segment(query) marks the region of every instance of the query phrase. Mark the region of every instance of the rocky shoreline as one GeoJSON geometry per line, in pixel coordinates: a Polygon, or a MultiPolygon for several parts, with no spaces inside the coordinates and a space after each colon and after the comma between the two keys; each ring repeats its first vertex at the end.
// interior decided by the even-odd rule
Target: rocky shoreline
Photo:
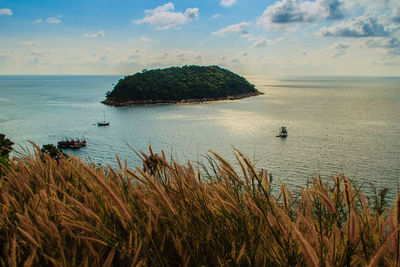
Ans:
{"type": "Polygon", "coordinates": [[[256,96],[264,94],[260,92],[250,92],[248,93],[247,93],[231,96],[216,98],[189,99],[185,99],[180,101],[168,100],[155,100],[151,99],[147,100],[140,100],[134,101],[120,102],[112,101],[107,99],[101,102],[102,103],[109,106],[119,107],[134,106],[148,105],[167,104],[177,104],[196,103],[211,102],[218,101],[233,100],[237,100],[249,97],[256,96]]]}

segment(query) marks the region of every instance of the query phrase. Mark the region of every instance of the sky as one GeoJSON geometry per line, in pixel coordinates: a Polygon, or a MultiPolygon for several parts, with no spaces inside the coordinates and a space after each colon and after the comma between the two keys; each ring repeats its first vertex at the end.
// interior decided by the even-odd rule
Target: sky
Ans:
{"type": "Polygon", "coordinates": [[[172,66],[195,65],[218,65],[243,75],[288,76],[400,76],[400,0],[200,0],[145,1],[129,0],[0,0],[0,74],[113,74],[122,75],[133,74],[144,69],[163,68],[172,66]]]}

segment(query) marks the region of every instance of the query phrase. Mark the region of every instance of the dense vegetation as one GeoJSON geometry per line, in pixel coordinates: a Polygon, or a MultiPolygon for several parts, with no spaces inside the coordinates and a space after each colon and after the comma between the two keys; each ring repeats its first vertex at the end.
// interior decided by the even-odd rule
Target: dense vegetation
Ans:
{"type": "Polygon", "coordinates": [[[1,167],[7,167],[9,162],[9,155],[13,148],[12,147],[14,144],[10,139],[6,138],[4,134],[0,134],[0,175],[1,175],[2,169],[1,167]]]}
{"type": "Polygon", "coordinates": [[[102,103],[115,105],[132,101],[146,101],[150,100],[163,101],[170,101],[177,102],[190,99],[194,100],[213,99],[219,99],[242,95],[249,94],[247,96],[261,94],[246,79],[230,71],[221,68],[217,66],[209,66],[205,67],[199,66],[186,66],[182,67],[173,67],[165,69],[146,70],[131,76],[127,76],[119,81],[112,92],[107,92],[107,99],[102,103]]]}
{"type": "Polygon", "coordinates": [[[257,171],[245,156],[236,150],[237,169],[217,154],[213,154],[206,166],[181,165],[175,162],[169,162],[164,154],[142,153],[143,165],[133,171],[119,161],[119,170],[86,163],[75,157],[66,158],[60,153],[57,159],[36,147],[35,154],[23,155],[10,161],[8,168],[0,177],[0,266],[211,266],[366,266],[399,266],[400,201],[398,197],[394,209],[383,212],[382,199],[370,202],[344,176],[334,177],[330,186],[317,177],[305,188],[293,194],[282,184],[280,192],[271,193],[271,178],[266,171],[257,171]]]}

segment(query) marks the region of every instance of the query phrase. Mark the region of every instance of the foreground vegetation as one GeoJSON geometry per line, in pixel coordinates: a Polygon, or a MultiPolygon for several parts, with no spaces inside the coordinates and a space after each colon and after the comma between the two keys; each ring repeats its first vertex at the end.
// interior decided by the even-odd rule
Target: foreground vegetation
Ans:
{"type": "Polygon", "coordinates": [[[56,158],[37,147],[34,153],[22,155],[10,161],[0,178],[0,266],[34,265],[39,266],[177,266],[364,266],[399,266],[399,244],[400,202],[397,198],[394,209],[383,212],[382,205],[371,203],[344,176],[334,177],[330,186],[317,177],[305,188],[293,194],[282,184],[280,192],[271,193],[271,179],[266,171],[257,171],[245,156],[236,150],[236,168],[216,154],[212,154],[206,166],[195,167],[189,163],[182,165],[168,160],[164,154],[142,153],[143,165],[132,171],[119,161],[119,170],[86,163],[72,156],[68,158],[60,154],[56,158]]]}
{"type": "Polygon", "coordinates": [[[108,105],[119,106],[134,104],[171,103],[185,101],[192,102],[199,101],[218,100],[223,99],[240,98],[262,94],[244,78],[232,72],[217,66],[185,66],[183,67],[174,67],[163,69],[145,70],[120,80],[112,91],[107,93],[107,98],[103,103],[108,105]]]}

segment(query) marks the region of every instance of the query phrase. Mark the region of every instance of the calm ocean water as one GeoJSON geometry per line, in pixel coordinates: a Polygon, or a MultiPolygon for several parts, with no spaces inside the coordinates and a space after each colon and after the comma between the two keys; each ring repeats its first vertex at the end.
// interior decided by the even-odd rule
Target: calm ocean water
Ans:
{"type": "Polygon", "coordinates": [[[208,150],[212,150],[233,161],[233,146],[247,154],[257,167],[269,170],[277,181],[281,180],[290,186],[304,185],[306,180],[319,173],[324,177],[342,173],[360,183],[372,183],[378,188],[389,187],[393,196],[397,191],[400,163],[400,78],[314,77],[276,80],[260,77],[247,77],[264,95],[236,101],[201,104],[167,105],[114,108],[99,104],[106,94],[121,77],[117,76],[0,76],[0,132],[23,147],[29,147],[28,139],[40,145],[51,143],[55,144],[64,137],[85,137],[88,143],[87,147],[72,153],[85,159],[90,158],[96,162],[115,165],[115,153],[122,159],[127,159],[131,169],[139,163],[138,158],[127,144],[136,150],[146,150],[150,144],[156,152],[163,149],[182,163],[186,160],[201,161],[208,150]],[[275,137],[281,125],[287,126],[289,137],[285,140],[275,137]],[[111,123],[110,127],[97,127],[95,122],[103,120],[103,111],[111,123]]]}

